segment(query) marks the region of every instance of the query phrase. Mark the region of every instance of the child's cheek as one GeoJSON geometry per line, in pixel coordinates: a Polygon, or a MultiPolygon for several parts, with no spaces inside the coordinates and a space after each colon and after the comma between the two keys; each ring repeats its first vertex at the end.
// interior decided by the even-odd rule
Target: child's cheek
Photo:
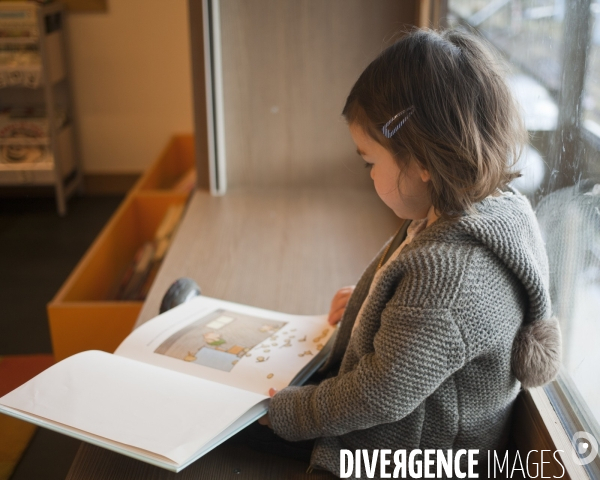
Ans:
{"type": "Polygon", "coordinates": [[[397,186],[389,181],[381,180],[376,180],[374,181],[376,191],[381,200],[390,208],[394,211],[398,206],[398,201],[397,186]]]}

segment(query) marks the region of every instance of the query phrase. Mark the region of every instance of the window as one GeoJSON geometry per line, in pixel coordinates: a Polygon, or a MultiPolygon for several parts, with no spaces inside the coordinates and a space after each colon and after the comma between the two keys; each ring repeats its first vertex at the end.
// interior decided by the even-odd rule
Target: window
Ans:
{"type": "MultiPolygon", "coordinates": [[[[524,175],[515,181],[515,186],[529,197],[536,211],[546,243],[550,265],[553,312],[559,319],[563,336],[563,370],[558,381],[545,389],[568,433],[584,430],[600,441],[600,347],[600,197],[600,1],[582,0],[448,0],[448,23],[452,26],[462,25],[486,38],[509,62],[509,82],[521,106],[531,141],[519,163],[524,175]]],[[[600,461],[597,457],[585,467],[592,478],[600,477],[600,461]]]]}

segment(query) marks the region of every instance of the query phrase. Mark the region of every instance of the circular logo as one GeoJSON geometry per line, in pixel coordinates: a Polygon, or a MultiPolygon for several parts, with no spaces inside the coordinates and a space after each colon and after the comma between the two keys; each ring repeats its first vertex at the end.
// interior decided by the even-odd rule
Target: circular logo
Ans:
{"type": "Polygon", "coordinates": [[[584,431],[580,431],[573,434],[572,443],[574,448],[573,459],[579,465],[585,465],[590,463],[595,459],[598,454],[598,443],[594,436],[584,431]]]}

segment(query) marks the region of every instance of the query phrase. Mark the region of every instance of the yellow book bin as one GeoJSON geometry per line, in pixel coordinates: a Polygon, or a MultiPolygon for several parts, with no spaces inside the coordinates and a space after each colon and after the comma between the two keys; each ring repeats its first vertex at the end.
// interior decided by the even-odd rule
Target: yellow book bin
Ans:
{"type": "Polygon", "coordinates": [[[110,299],[140,246],[153,238],[168,209],[172,206],[185,204],[189,195],[188,189],[194,166],[194,140],[192,135],[178,135],[173,137],[157,159],[132,189],[47,307],[50,331],[55,360],[59,361],[78,352],[95,349],[112,352],[131,331],[142,306],[143,301],[119,301],[110,299]]]}

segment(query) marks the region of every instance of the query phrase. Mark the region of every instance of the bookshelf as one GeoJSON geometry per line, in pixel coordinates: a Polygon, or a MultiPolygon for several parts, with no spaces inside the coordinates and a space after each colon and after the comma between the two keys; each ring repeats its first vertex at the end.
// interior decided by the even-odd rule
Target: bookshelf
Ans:
{"type": "Polygon", "coordinates": [[[177,135],[172,138],[156,160],[132,189],[53,299],[47,307],[53,351],[57,361],[79,352],[94,349],[112,352],[131,331],[143,304],[143,299],[119,300],[115,298],[115,292],[140,248],[154,238],[169,209],[174,206],[185,207],[193,181],[188,180],[194,171],[194,140],[192,135],[177,135]]]}
{"type": "Polygon", "coordinates": [[[37,4],[33,2],[0,2],[0,187],[39,186],[54,186],[58,213],[62,215],[66,214],[66,200],[81,185],[82,175],[76,148],[77,137],[74,124],[73,106],[67,59],[66,44],[65,11],[62,3],[37,4]]]}

